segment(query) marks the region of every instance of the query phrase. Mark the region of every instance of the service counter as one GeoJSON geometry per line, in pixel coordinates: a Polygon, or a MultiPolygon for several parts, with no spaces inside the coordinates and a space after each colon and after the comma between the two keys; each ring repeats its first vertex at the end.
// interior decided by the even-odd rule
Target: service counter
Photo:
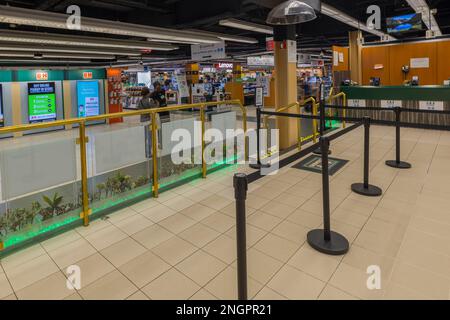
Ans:
{"type": "MultiPolygon", "coordinates": [[[[347,105],[350,107],[368,107],[389,108],[398,107],[410,109],[447,111],[450,110],[450,86],[382,86],[378,87],[368,86],[342,86],[341,91],[345,93],[347,98],[347,105]]],[[[450,115],[430,114],[420,113],[404,112],[401,116],[401,121],[413,123],[441,125],[450,125],[450,115]]],[[[375,111],[353,110],[347,110],[347,117],[362,117],[366,115],[373,119],[393,121],[396,117],[392,111],[375,111]]]]}

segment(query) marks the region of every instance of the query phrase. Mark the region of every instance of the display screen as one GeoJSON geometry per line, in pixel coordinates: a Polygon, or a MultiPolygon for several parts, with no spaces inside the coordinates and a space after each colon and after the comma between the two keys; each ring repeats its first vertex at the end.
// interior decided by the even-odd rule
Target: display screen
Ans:
{"type": "Polygon", "coordinates": [[[393,17],[387,19],[387,29],[388,33],[399,33],[411,31],[418,31],[422,30],[422,18],[421,14],[415,14],[411,14],[393,17]]]}
{"type": "Polygon", "coordinates": [[[78,117],[83,117],[96,116],[100,114],[99,85],[97,81],[78,81],[77,84],[77,97],[78,117]]]}
{"type": "Polygon", "coordinates": [[[0,83],[0,127],[2,127],[4,126],[4,122],[3,105],[3,95],[2,86],[0,83]]]}
{"type": "Polygon", "coordinates": [[[56,105],[55,82],[43,82],[41,83],[28,83],[28,99],[29,119],[30,123],[47,121],[56,120],[57,117],[56,112],[56,105]]]}

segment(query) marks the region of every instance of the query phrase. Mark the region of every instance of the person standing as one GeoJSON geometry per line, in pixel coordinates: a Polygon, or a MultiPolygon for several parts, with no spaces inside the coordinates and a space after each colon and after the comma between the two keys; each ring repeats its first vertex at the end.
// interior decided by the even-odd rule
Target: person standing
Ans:
{"type": "MultiPolygon", "coordinates": [[[[160,108],[167,107],[167,104],[166,93],[159,82],[155,82],[154,85],[154,91],[152,92],[150,97],[157,103],[157,107],[160,108]]],[[[165,111],[163,112],[159,112],[159,114],[161,122],[165,122],[170,121],[170,113],[169,111],[165,111]]]]}

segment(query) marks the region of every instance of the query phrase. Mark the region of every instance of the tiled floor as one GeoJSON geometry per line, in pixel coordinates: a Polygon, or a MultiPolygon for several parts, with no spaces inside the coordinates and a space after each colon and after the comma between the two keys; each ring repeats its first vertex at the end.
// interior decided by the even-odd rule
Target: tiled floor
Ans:
{"type": "MultiPolygon", "coordinates": [[[[352,245],[349,253],[342,257],[327,256],[314,251],[305,242],[307,232],[322,224],[321,175],[285,167],[278,173],[251,184],[248,200],[248,253],[249,297],[256,299],[450,299],[450,190],[447,185],[450,178],[450,133],[410,129],[402,130],[402,157],[413,164],[412,170],[400,171],[385,166],[384,161],[394,156],[394,129],[374,126],[371,133],[371,182],[383,188],[384,194],[379,198],[362,197],[350,192],[350,184],[362,180],[362,129],[357,130],[332,143],[333,156],[351,161],[331,179],[332,228],[345,235],[352,245]],[[367,267],[379,265],[381,272],[381,290],[369,290],[367,267]]],[[[109,219],[96,221],[86,228],[82,227],[5,258],[1,261],[0,298],[9,299],[236,299],[236,257],[235,224],[232,179],[233,169],[211,174],[205,181],[197,181],[161,195],[160,199],[150,199],[111,215],[109,219]],[[66,288],[66,268],[77,264],[81,269],[81,289],[74,291],[66,288]]]]}

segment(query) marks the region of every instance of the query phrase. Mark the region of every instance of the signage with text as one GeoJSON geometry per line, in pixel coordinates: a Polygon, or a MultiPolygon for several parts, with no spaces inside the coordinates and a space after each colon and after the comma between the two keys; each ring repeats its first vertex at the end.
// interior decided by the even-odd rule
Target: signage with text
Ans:
{"type": "Polygon", "coordinates": [[[366,100],[360,99],[349,99],[347,103],[349,107],[366,107],[366,100]]]}
{"type": "Polygon", "coordinates": [[[402,107],[402,101],[400,100],[381,100],[381,107],[384,108],[389,108],[402,107]]]}
{"type": "Polygon", "coordinates": [[[39,81],[48,80],[48,72],[36,72],[36,80],[39,81]]]}
{"type": "Polygon", "coordinates": [[[233,69],[234,64],[232,63],[217,63],[216,65],[215,63],[215,68],[218,69],[233,69]]]}
{"type": "Polygon", "coordinates": [[[29,119],[30,123],[47,121],[56,120],[57,117],[56,112],[56,105],[55,82],[42,82],[40,83],[28,83],[28,103],[29,119]]]}
{"type": "Polygon", "coordinates": [[[274,66],[274,56],[267,55],[265,56],[253,56],[247,57],[247,64],[250,66],[274,66]]]}
{"type": "Polygon", "coordinates": [[[77,84],[77,95],[78,117],[83,117],[96,116],[100,114],[99,89],[99,85],[97,81],[78,81],[77,84]]]}
{"type": "Polygon", "coordinates": [[[225,44],[223,41],[217,43],[209,44],[205,44],[191,45],[191,54],[192,60],[196,61],[200,61],[216,59],[222,59],[226,58],[225,49],[225,44]]]}
{"type": "Polygon", "coordinates": [[[3,95],[2,86],[0,83],[0,127],[2,127],[4,126],[4,122],[3,105],[3,95]]]}
{"type": "Polygon", "coordinates": [[[93,73],[91,72],[83,72],[83,79],[92,79],[93,77],[93,73]]]}
{"type": "Polygon", "coordinates": [[[419,104],[419,109],[422,110],[440,111],[444,111],[444,102],[442,101],[420,101],[419,104]]]}

